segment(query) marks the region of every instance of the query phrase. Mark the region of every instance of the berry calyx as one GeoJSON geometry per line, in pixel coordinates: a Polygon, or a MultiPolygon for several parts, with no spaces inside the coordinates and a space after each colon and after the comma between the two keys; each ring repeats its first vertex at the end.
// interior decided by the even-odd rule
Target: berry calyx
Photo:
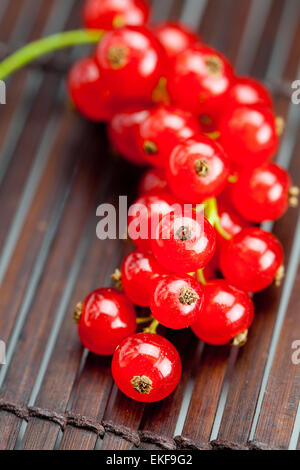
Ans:
{"type": "Polygon", "coordinates": [[[269,162],[262,166],[251,170],[245,170],[239,173],[237,183],[233,184],[231,193],[232,197],[232,201],[235,207],[242,216],[251,221],[259,223],[264,221],[277,219],[285,213],[289,205],[289,201],[294,201],[292,198],[297,196],[290,196],[298,192],[291,185],[290,177],[286,171],[275,163],[269,162]]]}
{"type": "Polygon", "coordinates": [[[125,66],[129,52],[128,48],[124,46],[114,46],[109,49],[107,53],[107,59],[109,62],[112,69],[117,70],[125,66]]]}
{"type": "Polygon", "coordinates": [[[232,240],[226,246],[221,249],[220,262],[222,273],[229,282],[238,288],[250,292],[256,292],[262,290],[271,284],[274,280],[280,267],[280,278],[282,273],[283,257],[283,250],[281,244],[274,235],[270,233],[255,227],[251,227],[244,229],[232,238],[232,240]]]}
{"type": "Polygon", "coordinates": [[[299,187],[295,186],[290,186],[288,196],[289,206],[294,208],[298,206],[299,202],[298,195],[299,197],[300,191],[299,187]]]}
{"type": "Polygon", "coordinates": [[[150,303],[150,308],[153,315],[161,324],[168,328],[177,329],[185,328],[191,325],[195,320],[202,307],[203,299],[203,294],[202,287],[198,281],[189,276],[184,276],[168,275],[158,281],[155,289],[152,295],[150,303]]]}
{"type": "Polygon", "coordinates": [[[78,322],[78,333],[81,341],[84,346],[95,354],[104,355],[112,355],[116,347],[122,340],[136,331],[136,317],[134,307],[124,294],[115,289],[109,288],[102,288],[94,291],[87,296],[83,303],[77,304],[75,311],[75,317],[78,322]]]}
{"type": "Polygon", "coordinates": [[[143,25],[148,21],[149,15],[149,7],[145,1],[141,0],[86,0],[83,11],[83,20],[84,24],[87,29],[100,29],[109,30],[126,26],[127,25],[136,26],[143,25]]]}
{"type": "Polygon", "coordinates": [[[156,144],[152,141],[148,140],[146,140],[143,145],[143,149],[147,156],[148,155],[156,155],[158,152],[158,148],[156,144]]]}
{"type": "Polygon", "coordinates": [[[246,332],[252,323],[254,316],[254,307],[253,302],[249,294],[234,287],[224,280],[216,280],[206,284],[203,288],[204,298],[202,308],[192,326],[193,332],[202,340],[207,343],[215,345],[223,345],[228,343],[233,340],[233,345],[240,345],[245,344],[246,332]]]}
{"type": "Polygon", "coordinates": [[[189,287],[185,286],[180,290],[179,301],[184,305],[190,305],[196,302],[199,298],[198,294],[197,294],[189,287]]]}
{"type": "Polygon", "coordinates": [[[123,393],[131,398],[141,402],[155,402],[161,400],[173,392],[179,381],[181,374],[181,363],[179,355],[174,346],[166,339],[159,335],[151,333],[139,333],[128,337],[121,342],[114,353],[112,363],[112,375],[118,387],[123,393]]]}
{"type": "Polygon", "coordinates": [[[121,271],[117,268],[116,268],[112,275],[111,273],[111,278],[114,282],[117,289],[122,290],[123,290],[122,279],[121,271]]]}
{"type": "Polygon", "coordinates": [[[156,234],[156,238],[152,240],[152,250],[159,263],[168,270],[180,275],[193,272],[208,264],[214,253],[216,244],[216,237],[215,230],[204,216],[200,213],[193,212],[191,216],[184,216],[177,214],[171,214],[163,217],[157,228],[156,234]]]}
{"type": "Polygon", "coordinates": [[[148,394],[151,392],[152,388],[152,381],[147,376],[143,375],[144,376],[134,376],[130,381],[134,389],[138,392],[142,394],[148,394]]]}
{"type": "Polygon", "coordinates": [[[83,304],[82,302],[78,302],[75,307],[73,315],[73,319],[77,325],[79,323],[81,315],[82,315],[83,304]]]}
{"type": "Polygon", "coordinates": [[[248,329],[246,329],[246,330],[241,333],[240,333],[235,337],[231,340],[231,344],[234,346],[242,347],[243,346],[246,344],[248,337],[248,329]]]}
{"type": "Polygon", "coordinates": [[[150,305],[150,298],[157,282],[160,277],[166,274],[166,272],[158,263],[151,252],[145,252],[139,249],[137,249],[127,255],[122,264],[121,271],[122,284],[125,293],[132,302],[137,305],[142,307],[146,307],[150,305]]]}
{"type": "Polygon", "coordinates": [[[275,277],[275,285],[276,287],[280,287],[285,276],[285,269],[284,265],[281,265],[276,272],[275,277]]]}
{"type": "Polygon", "coordinates": [[[279,116],[278,115],[275,119],[275,123],[277,136],[281,137],[283,135],[285,128],[285,121],[283,117],[279,116]]]}
{"type": "Polygon", "coordinates": [[[200,135],[177,146],[170,156],[166,174],[168,183],[172,191],[177,197],[186,202],[193,203],[199,203],[210,197],[218,195],[224,189],[227,184],[230,171],[229,160],[221,147],[215,142],[205,135],[200,135]]]}

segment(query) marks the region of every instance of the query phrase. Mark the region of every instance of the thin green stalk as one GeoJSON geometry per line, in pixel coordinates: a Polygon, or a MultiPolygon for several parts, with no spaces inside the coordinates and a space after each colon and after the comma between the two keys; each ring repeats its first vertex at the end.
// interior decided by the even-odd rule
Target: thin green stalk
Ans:
{"type": "Polygon", "coordinates": [[[147,317],[137,317],[136,320],[137,324],[141,324],[149,322],[153,320],[153,316],[151,315],[147,317]]]}
{"type": "Polygon", "coordinates": [[[203,269],[198,269],[197,272],[197,277],[200,282],[202,285],[206,285],[207,284],[203,271],[203,269]]]}
{"type": "Polygon", "coordinates": [[[152,333],[156,333],[157,327],[159,326],[159,322],[154,318],[149,326],[150,327],[145,328],[144,331],[145,332],[152,333]]]}
{"type": "Polygon", "coordinates": [[[57,50],[76,45],[94,43],[98,43],[106,32],[102,30],[75,30],[73,31],[61,32],[38,40],[28,44],[5,59],[0,64],[0,80],[3,80],[19,69],[25,66],[31,62],[47,54],[57,50]]]}
{"type": "Polygon", "coordinates": [[[205,213],[206,217],[209,221],[216,229],[221,236],[226,239],[229,240],[233,237],[227,232],[223,229],[220,223],[220,219],[218,213],[217,202],[215,198],[210,198],[205,201],[205,213]]]}

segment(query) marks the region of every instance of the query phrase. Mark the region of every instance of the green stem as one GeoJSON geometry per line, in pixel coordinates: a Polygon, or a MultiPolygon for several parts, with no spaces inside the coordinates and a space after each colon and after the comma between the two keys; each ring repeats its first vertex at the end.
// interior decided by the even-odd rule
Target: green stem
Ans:
{"type": "Polygon", "coordinates": [[[146,328],[145,327],[144,332],[152,333],[156,333],[156,330],[159,325],[159,322],[154,318],[150,325],[148,325],[150,326],[146,328]]]}
{"type": "Polygon", "coordinates": [[[137,324],[141,324],[149,322],[153,320],[153,316],[151,315],[147,317],[137,317],[136,320],[137,324]]]}
{"type": "Polygon", "coordinates": [[[14,72],[19,69],[44,55],[57,50],[76,45],[94,43],[99,42],[106,32],[102,30],[75,30],[73,31],[62,32],[38,40],[28,44],[5,59],[0,64],[0,81],[6,78],[14,72]]]}
{"type": "Polygon", "coordinates": [[[198,269],[197,272],[197,277],[200,282],[202,285],[206,285],[207,284],[204,274],[203,269],[198,269]]]}
{"type": "Polygon", "coordinates": [[[205,213],[206,217],[209,221],[216,229],[221,236],[226,239],[229,240],[233,237],[221,227],[220,220],[218,213],[217,202],[215,198],[210,198],[205,201],[205,213]]]}
{"type": "Polygon", "coordinates": [[[236,183],[238,179],[237,175],[233,174],[232,176],[231,174],[228,178],[228,182],[231,183],[236,183]]]}

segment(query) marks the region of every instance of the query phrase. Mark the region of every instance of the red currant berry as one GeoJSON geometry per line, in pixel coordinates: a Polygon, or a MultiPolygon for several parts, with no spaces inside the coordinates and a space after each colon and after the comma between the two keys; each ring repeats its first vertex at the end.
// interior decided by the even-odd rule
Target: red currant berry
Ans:
{"type": "Polygon", "coordinates": [[[109,119],[115,111],[112,95],[110,91],[103,82],[98,66],[93,58],[85,58],[75,63],[69,73],[67,86],[68,88],[69,94],[77,110],[87,118],[94,121],[104,121],[109,119]]]}
{"type": "Polygon", "coordinates": [[[118,387],[124,394],[133,399],[142,402],[155,402],[163,399],[172,393],[179,381],[181,374],[181,361],[178,353],[175,347],[166,339],[159,335],[151,333],[138,333],[127,338],[119,345],[114,354],[112,362],[112,375],[118,387]]]}
{"type": "Polygon", "coordinates": [[[181,275],[187,273],[194,272],[208,264],[214,253],[216,245],[216,236],[214,228],[202,214],[193,211],[193,214],[189,216],[183,216],[176,214],[171,214],[163,217],[163,218],[157,227],[156,236],[152,241],[152,247],[153,253],[160,264],[170,271],[181,275]]]}
{"type": "Polygon", "coordinates": [[[101,29],[108,30],[121,27],[128,25],[138,26],[146,23],[149,17],[149,7],[145,1],[141,0],[87,0],[84,7],[83,14],[83,20],[84,24],[87,29],[101,29]]]}
{"type": "Polygon", "coordinates": [[[131,26],[112,31],[106,34],[99,44],[96,51],[96,58],[105,83],[109,86],[114,96],[120,97],[124,100],[131,100],[136,103],[142,100],[151,99],[154,90],[163,74],[165,54],[157,39],[144,26],[137,27],[131,26]]]}
{"type": "Polygon", "coordinates": [[[232,200],[236,208],[244,217],[253,222],[259,223],[268,220],[274,220],[282,216],[288,208],[289,200],[289,190],[291,186],[290,177],[286,171],[275,163],[269,162],[263,166],[249,170],[245,170],[239,174],[237,183],[232,185],[232,200]]]}
{"type": "Polygon", "coordinates": [[[222,272],[225,278],[236,287],[249,292],[256,292],[262,290],[271,284],[274,279],[279,283],[283,275],[283,250],[281,244],[274,235],[270,233],[255,227],[250,227],[243,230],[233,237],[229,244],[221,250],[220,263],[222,272]]]}
{"type": "Polygon", "coordinates": [[[115,289],[109,288],[102,288],[94,291],[87,296],[80,308],[80,312],[76,311],[75,314],[81,313],[78,325],[78,331],[81,342],[84,346],[95,354],[104,355],[112,355],[115,349],[122,340],[136,331],[136,314],[133,306],[126,296],[115,289]]]}
{"type": "Polygon", "coordinates": [[[196,34],[188,29],[187,27],[177,22],[171,22],[171,21],[156,25],[152,30],[155,35],[158,39],[162,45],[166,53],[169,58],[173,57],[177,54],[185,50],[194,44],[199,42],[200,40],[196,34]]]}
{"type": "Polygon", "coordinates": [[[140,181],[138,193],[140,196],[151,193],[155,193],[167,190],[168,187],[165,174],[163,170],[159,168],[150,168],[144,173],[140,181]]]}
{"type": "Polygon", "coordinates": [[[248,330],[253,320],[254,314],[254,306],[251,298],[249,294],[234,287],[224,280],[216,280],[203,286],[204,298],[203,305],[201,310],[192,326],[194,333],[204,342],[214,345],[224,345],[248,330]]]}
{"type": "Polygon", "coordinates": [[[137,305],[143,307],[148,307],[150,304],[150,297],[159,278],[165,274],[166,272],[158,263],[151,252],[144,252],[138,249],[127,255],[122,264],[121,271],[121,275],[122,285],[125,293],[132,302],[137,305]]]}
{"type": "Polygon", "coordinates": [[[195,321],[201,310],[203,299],[203,290],[201,284],[190,276],[180,277],[176,275],[168,275],[158,281],[155,289],[151,297],[150,308],[153,315],[161,324],[168,328],[175,329],[180,329],[188,327],[195,321]]]}
{"type": "Polygon", "coordinates": [[[138,143],[138,147],[141,153],[146,160],[153,165],[159,167],[164,168],[167,164],[170,155],[172,151],[179,143],[196,135],[201,132],[200,124],[197,118],[188,112],[172,106],[159,106],[150,110],[148,117],[141,122],[137,133],[138,143]]]}
{"type": "Polygon", "coordinates": [[[238,167],[255,167],[261,165],[274,156],[277,150],[279,141],[276,128],[276,120],[273,114],[270,110],[257,106],[243,106],[233,108],[224,113],[220,121],[219,129],[220,133],[220,142],[232,162],[238,167]]]}
{"type": "Polygon", "coordinates": [[[226,102],[226,107],[231,109],[240,106],[257,105],[273,110],[273,101],[271,95],[265,86],[260,82],[252,78],[248,77],[237,77],[236,81],[231,88],[228,94],[226,102]]]}
{"type": "Polygon", "coordinates": [[[205,45],[200,45],[196,44],[176,55],[169,63],[167,77],[167,88],[172,102],[196,114],[205,114],[212,115],[219,114],[224,105],[226,95],[233,81],[233,69],[231,65],[225,57],[214,49],[205,45]]]}
{"type": "Polygon", "coordinates": [[[216,142],[204,135],[199,136],[186,141],[175,148],[170,157],[167,169],[167,181],[173,193],[185,202],[198,203],[210,197],[218,195],[224,189],[227,184],[230,171],[229,160],[222,148],[216,142]]]}
{"type": "Polygon", "coordinates": [[[157,225],[164,215],[169,214],[178,210],[181,210],[181,204],[170,193],[164,192],[159,193],[147,194],[138,198],[131,206],[129,209],[128,218],[128,232],[129,236],[136,245],[144,251],[151,250],[151,238],[155,238],[157,225]]]}
{"type": "Polygon", "coordinates": [[[147,109],[134,107],[118,113],[113,116],[109,123],[108,130],[109,139],[112,145],[118,153],[134,164],[142,166],[146,164],[147,162],[139,152],[136,145],[136,130],[140,122],[144,120],[149,113],[147,109]]]}

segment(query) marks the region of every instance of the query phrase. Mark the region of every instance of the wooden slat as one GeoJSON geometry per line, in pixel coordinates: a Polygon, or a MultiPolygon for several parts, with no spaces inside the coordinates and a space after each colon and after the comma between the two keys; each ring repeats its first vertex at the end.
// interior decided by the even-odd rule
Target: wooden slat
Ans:
{"type": "Polygon", "coordinates": [[[0,41],[6,44],[18,19],[20,13],[21,13],[25,3],[25,0],[21,0],[17,2],[9,2],[7,7],[1,19],[0,24],[0,41]]]}
{"type": "MultiPolygon", "coordinates": [[[[62,285],[53,282],[43,288],[45,299],[41,295],[42,291],[39,289],[34,300],[36,304],[35,308],[31,306],[27,321],[24,326],[23,332],[28,331],[24,341],[20,338],[9,369],[7,374],[2,392],[2,397],[8,400],[15,401],[18,397],[25,405],[29,398],[39,366],[39,360],[51,327],[55,310],[50,311],[54,297],[53,289],[57,291],[57,303],[63,292],[62,288],[64,279],[68,272],[67,263],[71,263],[75,249],[80,237],[80,231],[76,230],[67,237],[60,237],[61,251],[53,254],[51,267],[53,274],[53,280],[61,279],[62,285]],[[37,335],[37,341],[33,345],[25,339],[33,335],[37,335]],[[23,384],[15,390],[15,383],[23,384]],[[35,328],[30,333],[30,327],[35,324],[35,328]],[[29,368],[28,375],[23,373],[29,368]]],[[[66,183],[66,178],[71,182],[74,167],[81,154],[74,154],[76,139],[80,135],[73,119],[69,112],[69,118],[62,122],[60,133],[52,152],[51,158],[47,166],[29,217],[23,230],[21,238],[10,265],[10,271],[14,269],[17,274],[21,273],[21,266],[24,266],[24,261],[31,264],[39,262],[37,255],[40,255],[43,245],[35,244],[38,240],[42,241],[44,235],[50,232],[61,206],[69,191],[69,187],[66,183]],[[66,135],[73,127],[73,131],[69,135],[69,141],[66,140],[66,135]],[[37,241],[31,236],[37,230],[37,241]],[[47,213],[47,201],[50,206],[47,213]],[[69,152],[66,151],[69,144],[69,152]],[[34,256],[33,260],[29,257],[34,256]]],[[[80,204],[75,200],[67,219],[70,224],[78,217],[82,223],[86,214],[87,205],[80,204]]],[[[22,310],[22,303],[25,299],[20,296],[15,305],[15,315],[22,310]]],[[[3,290],[10,282],[9,271],[3,283],[3,290]]],[[[8,304],[13,300],[14,290],[10,290],[7,300],[8,304]]],[[[8,318],[10,329],[14,327],[14,318],[8,318]]],[[[26,290],[26,281],[30,282],[27,275],[24,280],[26,290]]]]}
{"type": "Polygon", "coordinates": [[[273,50],[276,39],[278,29],[284,8],[285,4],[285,0],[277,0],[272,2],[272,8],[270,14],[267,19],[261,41],[260,46],[257,51],[251,72],[262,79],[264,78],[267,70],[268,65],[269,61],[265,59],[268,58],[269,60],[270,55],[273,50]]]}
{"type": "MultiPolygon", "coordinates": [[[[105,358],[98,357],[92,354],[89,354],[77,387],[76,386],[75,394],[70,411],[73,414],[79,414],[82,416],[96,418],[99,423],[101,423],[105,409],[108,396],[111,392],[113,382],[110,371],[111,357],[105,358]]],[[[96,444],[98,435],[95,431],[75,427],[69,424],[64,431],[62,439],[60,444],[59,449],[64,450],[70,449],[87,450],[93,450],[96,444]]]]}
{"type": "Polygon", "coordinates": [[[217,348],[209,346],[205,346],[203,354],[197,368],[194,387],[189,408],[181,435],[176,439],[180,446],[184,448],[190,448],[205,449],[210,448],[209,443],[223,382],[226,372],[230,349],[229,347],[221,347],[217,348]]]}
{"type": "Polygon", "coordinates": [[[273,363],[260,413],[258,422],[252,443],[256,448],[287,449],[289,444],[294,425],[295,418],[298,410],[300,391],[300,375],[299,364],[292,364],[292,342],[300,340],[300,324],[299,320],[300,302],[299,296],[300,280],[300,268],[299,268],[287,311],[273,363]]]}

